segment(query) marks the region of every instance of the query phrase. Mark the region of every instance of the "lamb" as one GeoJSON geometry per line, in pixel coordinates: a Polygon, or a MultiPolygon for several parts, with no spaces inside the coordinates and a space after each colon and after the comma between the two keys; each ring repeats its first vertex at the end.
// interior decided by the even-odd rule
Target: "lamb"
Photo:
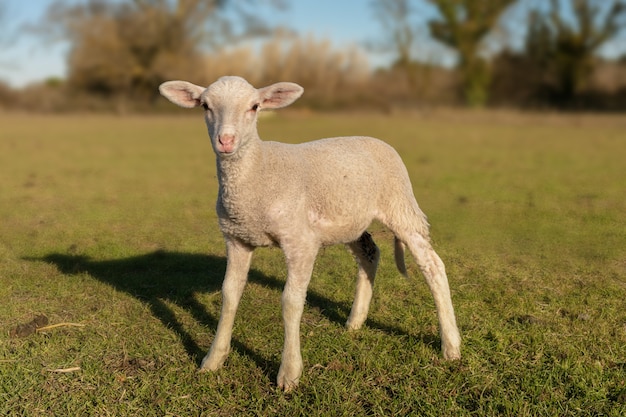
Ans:
{"type": "Polygon", "coordinates": [[[288,106],[303,94],[303,87],[283,81],[258,90],[241,77],[225,76],[206,88],[183,81],[167,81],[159,87],[161,94],[175,104],[187,108],[202,107],[212,146],[216,155],[219,190],[216,208],[227,251],[227,266],[222,288],[222,307],[215,338],[200,367],[201,371],[213,371],[223,366],[229,352],[235,314],[246,283],[253,251],[258,246],[278,246],[284,251],[288,272],[281,300],[284,324],[284,344],[277,382],[279,387],[287,391],[297,386],[303,370],[303,363],[300,351],[300,322],[316,255],[322,246],[340,243],[346,244],[357,260],[358,270],[355,298],[346,325],[349,330],[359,329],[366,320],[380,253],[366,227],[376,218],[394,233],[396,266],[405,276],[404,251],[407,246],[418,264],[433,295],[438,316],[443,356],[449,360],[459,359],[461,339],[457,327],[444,264],[431,246],[427,219],[416,202],[406,168],[397,152],[383,141],[368,137],[335,137],[295,145],[261,140],[256,129],[258,111],[288,106]]]}

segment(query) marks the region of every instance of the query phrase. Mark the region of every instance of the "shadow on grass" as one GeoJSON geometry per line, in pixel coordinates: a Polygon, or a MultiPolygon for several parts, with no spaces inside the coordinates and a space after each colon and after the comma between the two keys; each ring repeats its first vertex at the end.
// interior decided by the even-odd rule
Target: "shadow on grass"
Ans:
{"type": "MultiPolygon", "coordinates": [[[[93,260],[87,256],[53,253],[37,260],[54,264],[64,274],[87,273],[94,278],[134,297],[149,306],[153,315],[167,327],[175,331],[189,356],[199,365],[206,352],[197,343],[166,302],[174,303],[187,311],[197,321],[213,330],[217,328],[218,317],[207,311],[206,307],[196,299],[195,294],[199,292],[215,292],[221,289],[226,266],[226,258],[208,255],[161,251],[122,259],[106,260],[93,260]]],[[[307,304],[319,310],[329,321],[344,325],[351,306],[334,301],[323,295],[310,290],[307,294],[307,304]]],[[[252,359],[259,367],[275,377],[278,371],[279,364],[260,356],[255,350],[240,341],[233,334],[232,345],[234,349],[252,359]]],[[[250,269],[248,280],[281,292],[285,281],[267,275],[255,269],[250,269]]],[[[394,335],[408,335],[405,330],[368,319],[367,326],[394,335]]],[[[434,347],[440,343],[438,336],[427,334],[412,335],[425,344],[434,347]]]]}

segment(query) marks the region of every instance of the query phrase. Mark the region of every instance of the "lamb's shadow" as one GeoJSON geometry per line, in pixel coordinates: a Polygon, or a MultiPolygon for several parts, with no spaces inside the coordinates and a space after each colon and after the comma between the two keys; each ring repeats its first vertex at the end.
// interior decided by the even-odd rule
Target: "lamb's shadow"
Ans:
{"type": "MultiPolygon", "coordinates": [[[[94,260],[86,256],[55,253],[38,259],[55,265],[64,274],[88,273],[92,277],[134,297],[147,305],[155,317],[176,333],[189,356],[199,365],[206,351],[197,342],[177,317],[175,312],[168,304],[174,304],[185,310],[198,322],[213,329],[217,328],[218,316],[210,312],[197,298],[197,294],[220,291],[226,265],[226,258],[210,255],[179,253],[158,250],[154,252],[122,259],[104,260],[94,260]]],[[[252,359],[261,368],[271,372],[279,366],[260,355],[233,336],[232,345],[234,349],[252,359]]],[[[252,268],[248,277],[252,281],[262,281],[271,286],[281,286],[277,279],[271,278],[252,268]]]]}
{"type": "MultiPolygon", "coordinates": [[[[173,303],[184,309],[198,322],[213,329],[217,327],[219,317],[209,312],[206,308],[196,297],[197,293],[215,292],[220,290],[226,268],[226,258],[217,256],[160,251],[127,258],[102,261],[83,256],[57,253],[47,255],[39,260],[54,264],[64,274],[88,273],[92,277],[132,296],[149,306],[153,315],[176,333],[189,356],[199,364],[206,351],[200,347],[194,338],[180,321],[168,303],[173,303]]],[[[349,312],[350,306],[330,299],[309,289],[307,296],[307,304],[316,308],[331,322],[344,324],[349,312]]],[[[241,342],[233,335],[232,343],[233,349],[249,357],[262,369],[269,373],[277,373],[279,364],[261,356],[254,349],[241,342]]],[[[280,292],[284,285],[284,281],[267,275],[255,269],[250,269],[249,280],[280,292]]],[[[367,326],[396,335],[407,335],[406,330],[368,319],[367,326]]],[[[417,339],[432,347],[440,342],[437,335],[419,334],[417,339]]]]}

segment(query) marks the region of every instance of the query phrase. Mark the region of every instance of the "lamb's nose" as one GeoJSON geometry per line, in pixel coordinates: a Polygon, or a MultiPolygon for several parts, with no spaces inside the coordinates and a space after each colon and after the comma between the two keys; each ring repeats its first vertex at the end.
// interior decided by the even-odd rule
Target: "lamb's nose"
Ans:
{"type": "Polygon", "coordinates": [[[219,134],[218,139],[219,144],[216,148],[218,152],[223,153],[230,153],[234,152],[235,146],[235,134],[219,134]]]}
{"type": "Polygon", "coordinates": [[[229,146],[233,144],[235,140],[235,136],[232,134],[220,134],[218,137],[219,143],[225,146],[229,146]]]}

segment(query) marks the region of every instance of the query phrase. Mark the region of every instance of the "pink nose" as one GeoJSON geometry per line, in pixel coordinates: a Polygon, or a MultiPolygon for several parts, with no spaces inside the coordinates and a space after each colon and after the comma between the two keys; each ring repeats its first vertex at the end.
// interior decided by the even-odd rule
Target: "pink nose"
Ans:
{"type": "Polygon", "coordinates": [[[232,134],[222,134],[218,136],[219,145],[220,143],[221,147],[222,152],[232,152],[234,147],[235,140],[235,136],[232,134]]]}

